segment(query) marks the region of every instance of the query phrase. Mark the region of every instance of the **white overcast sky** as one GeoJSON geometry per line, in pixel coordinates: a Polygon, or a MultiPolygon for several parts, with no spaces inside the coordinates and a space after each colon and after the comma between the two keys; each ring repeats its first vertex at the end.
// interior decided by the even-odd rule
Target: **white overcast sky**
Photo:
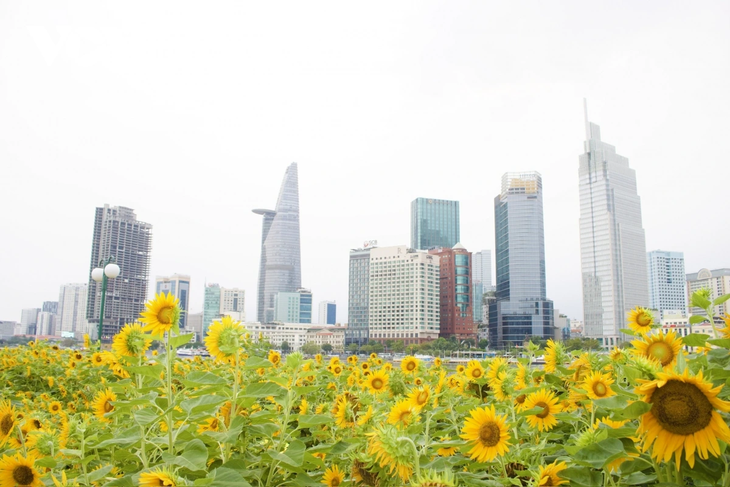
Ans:
{"type": "Polygon", "coordinates": [[[536,170],[543,176],[548,298],[572,318],[582,319],[578,218],[578,157],[584,146],[583,98],[587,97],[589,118],[601,126],[602,139],[616,146],[636,171],[648,249],[684,251],[688,273],[702,268],[730,267],[727,218],[730,171],[727,143],[730,132],[730,5],[727,1],[525,2],[223,2],[101,2],[31,2],[0,0],[0,320],[20,321],[21,309],[58,299],[60,284],[88,281],[94,209],[106,203],[134,208],[139,219],[154,225],[151,277],[180,273],[192,275],[191,312],[202,311],[204,282],[245,289],[247,318],[254,321],[262,220],[250,209],[274,206],[286,166],[295,160],[299,165],[303,286],[313,289],[314,301],[337,300],[339,321],[347,320],[348,251],[376,238],[380,246],[409,244],[410,202],[418,196],[461,201],[461,241],[469,250],[494,249],[493,201],[504,172],[536,170]]]}

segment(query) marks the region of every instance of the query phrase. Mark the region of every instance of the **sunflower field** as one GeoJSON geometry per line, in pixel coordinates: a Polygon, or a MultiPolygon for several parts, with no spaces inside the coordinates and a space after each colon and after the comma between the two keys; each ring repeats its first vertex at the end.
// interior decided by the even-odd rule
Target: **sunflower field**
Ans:
{"type": "MultiPolygon", "coordinates": [[[[395,365],[378,357],[307,358],[297,352],[284,357],[249,337],[243,325],[228,318],[212,323],[204,342],[212,357],[180,358],[175,350],[192,339],[178,329],[179,307],[170,295],[158,295],[148,304],[138,323],[127,324],[114,338],[110,351],[88,342],[81,350],[66,350],[42,341],[0,351],[0,487],[35,486],[406,486],[429,487],[480,486],[730,486],[730,386],[730,316],[713,328],[713,336],[693,333],[684,338],[658,329],[650,312],[637,307],[627,319],[631,346],[606,352],[567,352],[562,344],[550,341],[544,351],[529,343],[521,359],[495,358],[458,365],[407,357],[395,365]],[[152,342],[159,341],[161,353],[149,352],[152,342]],[[531,365],[542,354],[545,366],[531,365]]],[[[730,295],[714,300],[700,291],[692,301],[709,313],[730,295]]]]}

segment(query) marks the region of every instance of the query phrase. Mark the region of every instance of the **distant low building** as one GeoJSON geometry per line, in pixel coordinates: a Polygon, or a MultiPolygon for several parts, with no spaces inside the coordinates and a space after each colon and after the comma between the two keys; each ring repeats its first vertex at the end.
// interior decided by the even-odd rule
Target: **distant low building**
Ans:
{"type": "Polygon", "coordinates": [[[346,327],[340,326],[298,323],[284,323],[280,322],[269,323],[248,322],[244,324],[254,341],[264,340],[270,342],[274,348],[280,349],[283,343],[287,343],[292,351],[298,351],[306,343],[310,341],[321,344],[330,343],[336,351],[344,348],[344,335],[346,327]]]}
{"type": "Polygon", "coordinates": [[[10,338],[14,336],[17,323],[13,321],[0,321],[0,339],[6,339],[10,338]]]}

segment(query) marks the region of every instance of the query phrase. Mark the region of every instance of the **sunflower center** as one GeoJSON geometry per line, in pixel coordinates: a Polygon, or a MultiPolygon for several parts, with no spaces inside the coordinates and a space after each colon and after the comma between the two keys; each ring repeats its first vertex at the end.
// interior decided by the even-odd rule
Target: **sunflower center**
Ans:
{"type": "Polygon", "coordinates": [[[383,380],[379,378],[375,378],[372,382],[372,387],[377,390],[383,388],[384,384],[383,385],[383,380]]]}
{"type": "Polygon", "coordinates": [[[406,368],[408,371],[412,371],[416,368],[416,364],[413,362],[408,362],[406,366],[406,368]]]}
{"type": "Polygon", "coordinates": [[[594,384],[592,388],[595,395],[600,397],[606,395],[606,394],[608,390],[605,384],[601,382],[598,382],[594,384]]]}
{"type": "Polygon", "coordinates": [[[547,403],[540,401],[540,402],[536,403],[535,407],[542,407],[543,411],[535,416],[539,418],[543,419],[547,417],[550,413],[550,407],[547,403]]]}
{"type": "Polygon", "coordinates": [[[662,387],[657,389],[652,395],[652,407],[651,412],[661,426],[669,432],[680,435],[690,435],[705,428],[710,424],[713,408],[708,398],[696,385],[676,380],[670,380],[662,387]]]}
{"type": "Polygon", "coordinates": [[[160,310],[158,314],[157,319],[160,323],[164,325],[168,325],[172,324],[173,312],[173,307],[165,307],[160,310]]]}
{"type": "Polygon", "coordinates": [[[25,465],[19,465],[13,469],[13,479],[17,484],[22,485],[30,485],[34,482],[35,478],[33,469],[25,465]]]}
{"type": "Polygon", "coordinates": [[[474,369],[471,374],[473,378],[478,378],[482,376],[482,371],[479,369],[474,369]]]}
{"type": "Polygon", "coordinates": [[[643,327],[645,327],[651,324],[651,318],[645,313],[641,313],[637,316],[636,320],[637,324],[638,324],[643,327]]]}
{"type": "Polygon", "coordinates": [[[103,408],[105,412],[106,413],[111,412],[114,408],[114,406],[110,404],[110,401],[106,400],[108,401],[105,401],[103,408]]]}
{"type": "Polygon", "coordinates": [[[425,391],[421,391],[417,397],[417,401],[419,405],[423,405],[428,401],[429,393],[425,391]]]}
{"type": "Polygon", "coordinates": [[[399,417],[399,421],[406,423],[411,414],[411,411],[409,410],[406,410],[402,411],[399,417]]]}
{"type": "Polygon", "coordinates": [[[9,413],[4,415],[0,421],[0,432],[3,436],[7,436],[12,429],[14,425],[14,420],[12,414],[9,413]]]}
{"type": "Polygon", "coordinates": [[[479,438],[484,446],[488,447],[492,447],[498,444],[501,436],[501,432],[499,426],[494,422],[489,421],[480,426],[479,433],[479,438]]]}
{"type": "Polygon", "coordinates": [[[521,394],[515,398],[516,403],[521,404],[523,404],[524,403],[526,399],[526,395],[525,394],[521,394]]]}
{"type": "Polygon", "coordinates": [[[661,341],[653,343],[649,345],[646,352],[647,356],[651,357],[661,362],[662,366],[666,366],[667,364],[671,363],[674,358],[674,352],[671,346],[665,342],[661,341]]]}
{"type": "Polygon", "coordinates": [[[332,487],[336,487],[340,485],[340,479],[337,477],[335,477],[331,479],[330,486],[332,487]]]}

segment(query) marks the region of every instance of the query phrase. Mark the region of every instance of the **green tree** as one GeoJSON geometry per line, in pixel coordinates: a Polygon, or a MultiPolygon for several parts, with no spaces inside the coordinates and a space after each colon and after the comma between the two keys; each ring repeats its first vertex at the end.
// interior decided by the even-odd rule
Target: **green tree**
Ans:
{"type": "Polygon", "coordinates": [[[332,344],[326,343],[324,344],[323,344],[321,348],[324,352],[328,353],[332,352],[333,348],[332,344]]]}
{"type": "Polygon", "coordinates": [[[291,349],[291,347],[287,341],[283,341],[281,345],[281,350],[286,353],[287,351],[288,353],[291,349]]]}
{"type": "Polygon", "coordinates": [[[393,340],[393,345],[389,347],[392,352],[397,353],[403,353],[405,350],[405,345],[403,341],[404,340],[393,340]]]}
{"type": "Polygon", "coordinates": [[[309,355],[313,355],[319,352],[320,350],[320,346],[313,342],[308,342],[303,345],[301,349],[302,353],[309,355]]]}
{"type": "Polygon", "coordinates": [[[353,342],[347,345],[346,350],[351,353],[355,353],[357,352],[359,348],[358,344],[353,342]]]}
{"type": "Polygon", "coordinates": [[[378,342],[376,342],[371,345],[371,352],[380,353],[382,353],[384,350],[384,345],[378,342]]]}
{"type": "Polygon", "coordinates": [[[480,339],[478,343],[478,347],[481,349],[485,349],[488,347],[489,343],[490,342],[486,339],[480,339]]]}

